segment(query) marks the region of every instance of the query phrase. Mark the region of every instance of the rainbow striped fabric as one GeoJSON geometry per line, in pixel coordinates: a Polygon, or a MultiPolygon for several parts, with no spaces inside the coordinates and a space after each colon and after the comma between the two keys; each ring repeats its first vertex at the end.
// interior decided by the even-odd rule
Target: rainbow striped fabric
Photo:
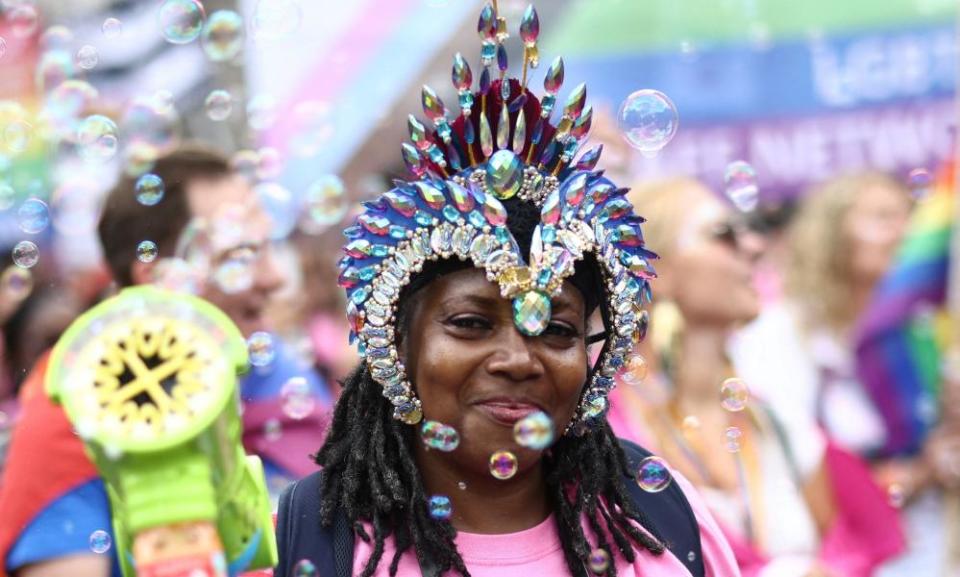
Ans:
{"type": "Polygon", "coordinates": [[[918,451],[927,433],[937,419],[939,390],[940,358],[935,319],[944,312],[950,256],[950,246],[957,201],[953,164],[942,170],[929,197],[917,206],[901,248],[889,272],[881,282],[860,323],[857,342],[857,373],[885,421],[887,432],[886,444],[880,456],[908,455],[918,451]]]}

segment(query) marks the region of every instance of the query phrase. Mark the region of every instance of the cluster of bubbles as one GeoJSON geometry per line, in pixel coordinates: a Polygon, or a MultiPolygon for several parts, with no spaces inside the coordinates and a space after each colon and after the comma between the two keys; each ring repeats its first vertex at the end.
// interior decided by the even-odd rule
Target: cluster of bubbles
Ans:
{"type": "Polygon", "coordinates": [[[270,333],[262,331],[257,331],[250,335],[247,340],[247,344],[250,364],[256,367],[264,367],[270,365],[275,358],[276,354],[274,339],[270,333]]]}
{"type": "Polygon", "coordinates": [[[907,181],[908,186],[912,195],[916,200],[921,201],[927,198],[931,192],[934,180],[932,175],[924,168],[918,168],[913,170],[908,174],[907,181]]]}
{"type": "Polygon", "coordinates": [[[737,209],[743,212],[749,212],[754,210],[758,203],[758,189],[756,172],[752,166],[745,161],[739,160],[731,163],[727,166],[724,175],[725,191],[727,196],[737,209]]]}
{"type": "Polygon", "coordinates": [[[312,414],[315,408],[316,401],[314,396],[306,379],[300,376],[296,376],[289,379],[281,388],[281,404],[284,414],[295,420],[301,420],[312,414]]]}
{"type": "Polygon", "coordinates": [[[654,156],[672,140],[679,126],[679,117],[674,103],[662,92],[651,89],[643,89],[632,93],[622,102],[617,115],[618,127],[628,144],[646,156],[654,156]]]}
{"type": "Polygon", "coordinates": [[[728,452],[737,453],[740,451],[741,445],[742,432],[738,427],[732,426],[726,429],[724,433],[725,439],[725,445],[728,452]]]}
{"type": "Polygon", "coordinates": [[[423,442],[427,447],[444,452],[450,452],[454,450],[459,446],[460,440],[459,433],[452,427],[437,421],[425,420],[421,427],[421,437],[423,442]]]}
{"type": "Polygon", "coordinates": [[[514,438],[518,445],[535,450],[541,450],[545,449],[551,445],[554,439],[554,428],[553,423],[549,416],[541,411],[537,411],[516,422],[514,426],[514,438]]]}
{"type": "Polygon", "coordinates": [[[15,265],[22,268],[27,269],[31,268],[36,265],[39,260],[39,250],[36,244],[31,241],[24,240],[17,243],[14,247],[12,253],[12,258],[15,265]]]}
{"type": "Polygon", "coordinates": [[[610,561],[610,555],[604,548],[595,548],[590,553],[588,560],[588,567],[593,573],[598,575],[606,573],[609,567],[610,561]]]}
{"type": "Polygon", "coordinates": [[[445,521],[449,519],[452,513],[452,506],[449,497],[442,495],[434,495],[430,497],[428,504],[430,516],[437,520],[445,521]]]}
{"type": "Polygon", "coordinates": [[[89,537],[89,546],[91,551],[96,554],[105,554],[112,547],[112,540],[109,533],[104,530],[95,530],[89,537]]]}
{"type": "Polygon", "coordinates": [[[636,475],[636,481],[640,488],[645,491],[651,493],[657,493],[666,489],[672,481],[672,476],[666,461],[659,457],[653,456],[649,456],[642,460],[638,467],[636,475]]]}
{"type": "Polygon", "coordinates": [[[489,462],[489,469],[492,476],[500,480],[506,480],[512,478],[516,473],[518,469],[518,461],[516,457],[512,452],[505,450],[498,450],[491,455],[489,462]]]}
{"type": "Polygon", "coordinates": [[[292,577],[318,577],[318,570],[314,563],[308,559],[303,559],[294,564],[292,577]]]}
{"type": "Polygon", "coordinates": [[[738,378],[728,378],[722,382],[720,389],[721,405],[725,410],[732,412],[741,412],[746,406],[749,399],[749,390],[745,382],[738,378]]]}
{"type": "Polygon", "coordinates": [[[143,240],[138,245],[136,250],[137,258],[141,263],[150,263],[154,261],[158,254],[158,248],[155,242],[151,240],[143,240]]]}

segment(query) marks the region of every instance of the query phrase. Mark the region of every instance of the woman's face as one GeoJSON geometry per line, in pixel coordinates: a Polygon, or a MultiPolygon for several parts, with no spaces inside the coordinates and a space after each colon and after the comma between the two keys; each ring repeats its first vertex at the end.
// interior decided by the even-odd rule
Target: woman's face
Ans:
{"type": "Polygon", "coordinates": [[[750,321],[759,313],[759,299],[754,284],[755,264],[763,248],[762,238],[748,229],[736,213],[707,190],[695,189],[686,192],[692,209],[685,217],[678,233],[674,250],[663,262],[661,273],[668,287],[668,295],[677,305],[688,324],[704,324],[726,327],[750,321]]]}
{"type": "Polygon", "coordinates": [[[876,184],[863,190],[858,194],[843,220],[843,235],[848,247],[848,272],[855,283],[871,287],[887,270],[906,229],[911,209],[908,197],[903,193],[884,185],[876,184]]]}
{"type": "Polygon", "coordinates": [[[429,458],[446,458],[460,472],[473,475],[489,475],[489,457],[498,450],[510,450],[519,460],[520,472],[539,462],[539,452],[518,447],[513,437],[513,425],[528,414],[543,410],[552,420],[555,431],[560,435],[572,418],[587,376],[584,306],[580,292],[567,281],[561,294],[552,301],[552,313],[549,326],[540,336],[528,337],[518,332],[513,320],[511,301],[500,296],[498,286],[486,279],[484,270],[470,268],[445,275],[433,281],[417,295],[406,341],[402,343],[407,371],[423,405],[424,419],[438,421],[455,428],[462,438],[459,447],[451,453],[430,452],[429,458]]]}

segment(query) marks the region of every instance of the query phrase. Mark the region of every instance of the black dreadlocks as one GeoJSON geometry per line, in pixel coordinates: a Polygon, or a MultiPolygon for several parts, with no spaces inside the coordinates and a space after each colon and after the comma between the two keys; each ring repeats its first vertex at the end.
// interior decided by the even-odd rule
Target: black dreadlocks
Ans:
{"type": "MultiPolygon", "coordinates": [[[[392,534],[396,543],[396,553],[390,563],[390,575],[396,575],[401,555],[412,547],[423,566],[435,567],[441,572],[453,569],[465,577],[470,575],[455,545],[456,531],[449,522],[436,520],[429,515],[426,493],[413,454],[412,443],[416,441],[415,428],[393,419],[391,405],[382,395],[382,387],[372,379],[365,365],[361,364],[344,382],[344,389],[336,408],[329,434],[315,459],[325,472],[321,489],[321,520],[326,527],[332,524],[336,511],[340,507],[363,541],[372,541],[360,522],[369,522],[373,528],[373,552],[361,576],[372,576],[382,557],[386,538],[392,534]]],[[[572,576],[587,577],[586,563],[593,547],[588,541],[580,521],[584,513],[600,547],[612,553],[614,549],[605,536],[611,535],[617,550],[629,563],[635,560],[634,543],[655,554],[661,554],[665,549],[658,538],[649,536],[630,522],[635,521],[655,536],[644,513],[636,508],[624,485],[624,478],[631,475],[624,453],[606,421],[601,425],[578,437],[564,435],[543,457],[548,498],[555,515],[566,560],[572,576]]],[[[614,563],[610,563],[605,574],[611,577],[616,575],[614,563]]]]}

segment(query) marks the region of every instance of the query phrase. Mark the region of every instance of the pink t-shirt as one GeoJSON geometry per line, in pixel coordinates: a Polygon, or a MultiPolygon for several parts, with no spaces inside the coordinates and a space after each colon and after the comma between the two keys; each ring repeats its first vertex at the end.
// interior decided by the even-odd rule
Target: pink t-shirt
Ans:
{"type": "MultiPolygon", "coordinates": [[[[457,547],[471,575],[475,577],[530,577],[536,575],[562,576],[569,574],[553,515],[536,526],[517,533],[490,535],[459,532],[456,538],[457,547]]],[[[701,534],[701,543],[707,577],[739,577],[740,573],[732,552],[722,533],[690,484],[673,470],[675,482],[680,484],[698,520],[701,534]]],[[[640,549],[633,563],[629,563],[616,553],[611,557],[620,577],[682,577],[690,575],[684,565],[667,550],[659,557],[640,549]]],[[[359,574],[372,553],[372,545],[357,538],[354,553],[354,574],[359,574]]],[[[408,550],[400,559],[398,576],[420,575],[420,567],[412,550],[408,550]]],[[[389,538],[385,544],[383,556],[374,573],[375,577],[389,576],[389,566],[395,552],[393,541],[389,538]]],[[[590,542],[596,543],[592,533],[584,522],[590,542]]]]}

